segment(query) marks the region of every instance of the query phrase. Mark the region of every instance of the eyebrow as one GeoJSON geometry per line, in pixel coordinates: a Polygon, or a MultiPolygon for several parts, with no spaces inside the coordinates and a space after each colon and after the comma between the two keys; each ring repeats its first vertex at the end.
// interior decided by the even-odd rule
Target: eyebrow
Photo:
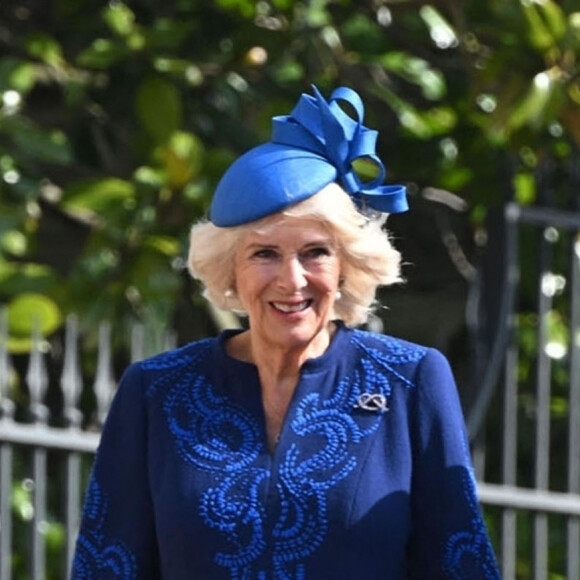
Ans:
{"type": "Polygon", "coordinates": [[[244,250],[263,249],[276,249],[279,247],[273,244],[269,244],[251,243],[243,248],[244,250]]]}
{"type": "MultiPolygon", "coordinates": [[[[301,246],[300,250],[323,245],[335,247],[331,238],[322,238],[322,239],[310,241],[301,246]]],[[[265,243],[253,242],[245,247],[246,250],[259,249],[278,249],[280,245],[265,243]]]]}

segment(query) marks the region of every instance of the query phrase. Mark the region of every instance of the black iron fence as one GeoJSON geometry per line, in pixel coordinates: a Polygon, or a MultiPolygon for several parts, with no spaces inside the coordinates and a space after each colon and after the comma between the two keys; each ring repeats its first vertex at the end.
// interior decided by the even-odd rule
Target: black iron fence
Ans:
{"type": "MultiPolygon", "coordinates": [[[[24,364],[14,365],[9,352],[6,316],[0,312],[0,580],[58,580],[67,578],[80,519],[82,501],[93,456],[100,438],[100,431],[116,388],[110,324],[103,322],[99,327],[93,384],[85,384],[81,372],[78,321],[73,315],[67,321],[62,343],[51,349],[40,336],[32,336],[31,351],[24,364]],[[54,358],[60,358],[59,376],[48,373],[54,358]],[[55,404],[47,406],[48,398],[55,404]],[[81,401],[88,394],[89,401],[81,401]]],[[[147,351],[143,327],[135,325],[131,337],[130,360],[143,359],[147,351]]],[[[167,348],[173,346],[170,335],[163,344],[167,348]]]]}
{"type": "Polygon", "coordinates": [[[497,329],[487,357],[482,358],[478,396],[467,418],[468,428],[473,440],[481,501],[487,506],[497,508],[497,542],[504,579],[509,580],[517,578],[539,580],[555,579],[580,580],[580,212],[538,207],[525,207],[510,202],[504,209],[504,252],[498,261],[504,264],[497,329]],[[528,267],[523,267],[524,254],[528,256],[528,267]],[[529,555],[522,560],[522,552],[529,555]]]}

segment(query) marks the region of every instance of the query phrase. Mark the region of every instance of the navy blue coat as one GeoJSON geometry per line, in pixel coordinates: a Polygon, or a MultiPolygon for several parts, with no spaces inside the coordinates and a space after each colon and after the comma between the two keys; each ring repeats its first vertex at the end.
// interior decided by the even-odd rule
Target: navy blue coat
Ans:
{"type": "Polygon", "coordinates": [[[73,566],[72,579],[255,580],[343,579],[386,580],[496,580],[500,577],[479,508],[458,394],[448,363],[439,352],[386,336],[339,327],[328,350],[320,357],[306,362],[289,408],[275,453],[267,450],[264,417],[256,366],[228,357],[223,344],[234,331],[187,345],[128,367],[109,413],[92,473],[73,566]]]}

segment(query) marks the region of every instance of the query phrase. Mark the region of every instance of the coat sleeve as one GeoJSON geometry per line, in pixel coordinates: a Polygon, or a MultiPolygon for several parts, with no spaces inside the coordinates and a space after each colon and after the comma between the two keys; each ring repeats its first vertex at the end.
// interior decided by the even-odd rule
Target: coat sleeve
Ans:
{"type": "Polygon", "coordinates": [[[129,367],[123,376],[107,417],[93,467],[84,505],[82,520],[72,567],[71,580],[131,579],[148,580],[160,579],[158,552],[149,484],[147,458],[147,419],[145,394],[139,364],[129,367]]]}
{"type": "Polygon", "coordinates": [[[462,412],[454,379],[447,360],[439,351],[430,349],[418,366],[415,396],[411,411],[413,458],[412,493],[412,532],[409,547],[410,578],[414,580],[425,579],[458,580],[468,578],[472,580],[499,580],[500,576],[496,561],[479,507],[475,482],[462,412]]]}

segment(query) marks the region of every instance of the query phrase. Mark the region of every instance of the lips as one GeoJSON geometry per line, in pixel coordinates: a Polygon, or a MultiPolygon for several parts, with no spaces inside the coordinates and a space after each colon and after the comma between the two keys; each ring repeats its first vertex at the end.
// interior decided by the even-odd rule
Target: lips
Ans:
{"type": "Polygon", "coordinates": [[[311,304],[313,300],[305,300],[297,303],[275,302],[271,303],[275,309],[285,313],[294,313],[303,311],[307,309],[311,304]]]}

